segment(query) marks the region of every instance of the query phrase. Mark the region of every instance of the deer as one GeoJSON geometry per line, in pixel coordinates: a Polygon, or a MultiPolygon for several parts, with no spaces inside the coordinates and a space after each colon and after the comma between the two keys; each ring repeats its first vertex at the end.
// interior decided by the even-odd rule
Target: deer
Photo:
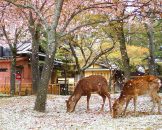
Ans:
{"type": "Polygon", "coordinates": [[[125,115],[127,107],[131,99],[133,99],[134,109],[134,115],[138,114],[136,113],[137,101],[137,97],[143,95],[147,95],[151,97],[151,101],[153,102],[153,105],[151,109],[151,114],[153,111],[157,102],[158,106],[158,112],[160,115],[160,110],[161,100],[160,95],[159,97],[158,92],[162,84],[161,83],[160,79],[158,77],[151,75],[145,75],[147,76],[143,76],[137,77],[133,79],[128,80],[124,85],[120,94],[119,98],[115,100],[115,101],[112,107],[112,117],[114,118],[125,115]],[[123,105],[126,104],[126,105],[123,112],[123,105]]]}
{"type": "Polygon", "coordinates": [[[108,98],[110,111],[111,111],[111,104],[109,91],[108,86],[107,80],[102,76],[100,75],[90,75],[92,76],[85,77],[79,80],[75,88],[73,94],[68,98],[70,99],[66,100],[67,112],[74,112],[75,110],[76,105],[79,100],[82,96],[87,96],[87,110],[85,111],[89,112],[90,110],[89,106],[89,102],[91,95],[92,92],[96,92],[98,94],[102,97],[103,101],[102,108],[101,106],[100,112],[103,112],[104,108],[104,104],[105,104],[106,97],[108,98]]]}

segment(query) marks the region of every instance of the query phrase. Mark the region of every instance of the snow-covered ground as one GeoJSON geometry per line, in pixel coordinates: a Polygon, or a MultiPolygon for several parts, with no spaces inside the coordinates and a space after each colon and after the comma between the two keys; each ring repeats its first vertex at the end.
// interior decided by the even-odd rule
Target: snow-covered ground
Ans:
{"type": "MultiPolygon", "coordinates": [[[[78,103],[76,109],[74,113],[66,113],[66,105],[65,100],[67,100],[69,96],[64,96],[48,95],[46,111],[45,113],[42,113],[34,111],[33,108],[35,100],[35,96],[14,97],[10,98],[0,98],[0,130],[162,130],[162,115],[158,115],[155,113],[154,115],[150,115],[146,112],[149,112],[152,104],[149,97],[144,96],[138,97],[138,109],[137,107],[138,115],[135,117],[133,114],[133,106],[132,101],[128,107],[128,111],[126,117],[119,118],[114,120],[109,113],[108,100],[106,100],[105,113],[97,113],[101,106],[102,100],[100,96],[93,94],[90,100],[90,104],[91,112],[86,114],[86,97],[82,97],[78,103]]],[[[111,94],[112,100],[113,105],[114,99],[119,96],[111,94]]],[[[162,113],[162,108],[161,111],[162,113]]]]}

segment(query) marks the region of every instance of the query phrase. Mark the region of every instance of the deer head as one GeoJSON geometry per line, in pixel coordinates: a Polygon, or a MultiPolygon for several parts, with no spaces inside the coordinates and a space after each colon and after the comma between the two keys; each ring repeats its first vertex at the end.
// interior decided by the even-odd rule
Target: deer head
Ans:
{"type": "Polygon", "coordinates": [[[67,101],[66,99],[67,112],[73,112],[75,109],[76,104],[75,97],[76,96],[74,96],[70,97],[67,101]]]}
{"type": "Polygon", "coordinates": [[[122,114],[122,108],[123,110],[122,104],[120,104],[118,99],[116,100],[115,101],[112,108],[112,117],[115,118],[116,118],[122,114]]]}

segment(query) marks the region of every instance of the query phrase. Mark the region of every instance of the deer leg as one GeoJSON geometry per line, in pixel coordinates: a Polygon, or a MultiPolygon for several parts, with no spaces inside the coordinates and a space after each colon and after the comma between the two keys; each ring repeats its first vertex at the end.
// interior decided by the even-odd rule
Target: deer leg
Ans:
{"type": "Polygon", "coordinates": [[[161,108],[161,100],[160,96],[157,95],[156,102],[157,100],[158,106],[158,114],[161,114],[160,110],[161,108]]]}
{"type": "Polygon", "coordinates": [[[150,113],[153,113],[153,111],[155,107],[156,101],[155,100],[155,96],[153,92],[151,95],[151,96],[153,104],[151,109],[150,113]]]}
{"type": "Polygon", "coordinates": [[[154,98],[153,102],[154,104],[152,110],[151,108],[151,112],[153,112],[155,105],[156,102],[158,105],[158,114],[162,113],[160,112],[161,100],[160,96],[158,94],[154,94],[154,98]]]}
{"type": "Polygon", "coordinates": [[[131,99],[132,98],[128,98],[127,102],[126,100],[126,105],[124,111],[123,112],[123,116],[124,114],[125,116],[126,110],[131,99]]]}
{"type": "Polygon", "coordinates": [[[152,99],[153,104],[151,109],[150,113],[153,113],[153,111],[155,107],[155,99],[152,99]]]}
{"type": "Polygon", "coordinates": [[[107,92],[105,95],[107,96],[109,103],[110,114],[112,112],[111,105],[110,94],[107,92]]]}
{"type": "Polygon", "coordinates": [[[136,111],[137,103],[137,96],[135,96],[134,98],[133,96],[134,104],[134,114],[136,117],[137,113],[136,111]]]}
{"type": "Polygon", "coordinates": [[[103,103],[101,107],[100,112],[103,112],[104,108],[105,100],[106,100],[106,96],[105,95],[101,95],[101,96],[103,99],[103,103]]]}
{"type": "Polygon", "coordinates": [[[87,112],[91,111],[90,110],[89,106],[89,102],[91,95],[92,94],[88,94],[87,97],[87,112]]]}

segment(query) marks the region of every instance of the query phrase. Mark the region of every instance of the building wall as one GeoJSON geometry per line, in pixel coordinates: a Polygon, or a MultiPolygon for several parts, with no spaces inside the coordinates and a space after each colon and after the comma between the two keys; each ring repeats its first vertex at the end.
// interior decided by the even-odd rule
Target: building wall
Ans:
{"type": "Polygon", "coordinates": [[[10,60],[0,60],[0,71],[1,69],[0,74],[0,83],[3,84],[1,83],[6,83],[10,81],[10,60]],[[6,71],[3,71],[3,69],[6,69],[6,71]]]}
{"type": "MultiPolygon", "coordinates": [[[[18,92],[23,91],[23,92],[27,91],[31,93],[32,88],[31,81],[32,83],[31,78],[31,68],[29,64],[28,58],[26,57],[20,57],[22,58],[17,58],[17,60],[16,67],[17,65],[16,72],[17,70],[16,75],[16,92],[18,92]],[[18,77],[19,75],[19,79],[18,77]]],[[[9,94],[10,88],[10,75],[11,61],[8,59],[4,59],[2,60],[1,58],[0,63],[0,70],[4,70],[5,68],[8,69],[4,72],[1,71],[0,74],[0,91],[3,93],[4,92],[8,94],[9,94]]]]}
{"type": "Polygon", "coordinates": [[[31,67],[27,58],[23,58],[25,59],[20,60],[17,62],[17,66],[20,66],[18,65],[23,66],[22,71],[22,75],[21,73],[22,78],[21,82],[24,83],[31,83],[32,82],[31,79],[32,75],[31,77],[31,67]]]}
{"type": "MultiPolygon", "coordinates": [[[[28,95],[32,94],[32,79],[31,70],[31,66],[27,57],[19,57],[21,58],[17,58],[17,71],[21,72],[21,79],[16,79],[16,86],[15,90],[16,90],[15,94],[20,95],[28,95]]],[[[10,67],[11,61],[6,59],[4,60],[1,59],[0,62],[0,68],[1,70],[5,68],[7,68],[7,71],[5,72],[0,72],[0,93],[10,94],[10,67]]],[[[60,85],[58,84],[49,84],[48,91],[48,93],[53,94],[60,94],[60,85]]]]}
{"type": "MultiPolygon", "coordinates": [[[[31,83],[31,68],[30,66],[27,58],[17,58],[17,65],[15,66],[22,66],[22,69],[20,69],[22,73],[21,74],[21,81],[24,83],[31,83]]],[[[5,72],[0,72],[0,81],[1,85],[3,83],[10,83],[10,75],[11,61],[9,60],[0,60],[0,69],[8,68],[7,69],[7,71],[5,72]]],[[[18,69],[19,71],[19,68],[18,69]]]]}
{"type": "Polygon", "coordinates": [[[85,70],[84,75],[86,77],[92,75],[100,75],[104,76],[107,80],[108,82],[110,77],[111,71],[109,69],[101,68],[103,67],[97,64],[95,64],[89,67],[89,68],[85,70]]]}

